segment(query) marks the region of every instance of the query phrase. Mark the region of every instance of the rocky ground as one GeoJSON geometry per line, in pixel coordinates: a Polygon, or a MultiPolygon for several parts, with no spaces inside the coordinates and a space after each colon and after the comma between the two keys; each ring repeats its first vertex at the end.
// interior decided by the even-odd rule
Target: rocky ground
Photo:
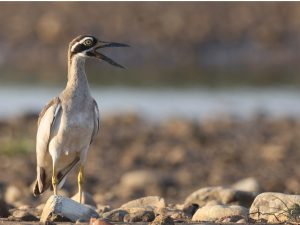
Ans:
{"type": "MultiPolygon", "coordinates": [[[[300,121],[292,118],[271,119],[263,115],[259,115],[247,121],[225,116],[217,119],[203,121],[178,119],[156,122],[145,120],[133,114],[126,115],[103,118],[100,133],[90,152],[86,169],[85,199],[101,217],[116,222],[149,222],[154,220],[154,224],[181,222],[197,222],[201,221],[222,222],[297,222],[300,214],[300,197],[296,195],[287,195],[268,192],[277,192],[293,194],[300,193],[299,172],[300,121]]],[[[4,221],[39,221],[44,204],[51,195],[51,191],[36,200],[31,194],[32,184],[35,178],[35,162],[34,141],[36,129],[36,115],[29,115],[0,122],[0,170],[1,191],[0,214],[4,221]]],[[[75,170],[70,176],[64,188],[58,193],[71,198],[77,191],[75,170]]]]}

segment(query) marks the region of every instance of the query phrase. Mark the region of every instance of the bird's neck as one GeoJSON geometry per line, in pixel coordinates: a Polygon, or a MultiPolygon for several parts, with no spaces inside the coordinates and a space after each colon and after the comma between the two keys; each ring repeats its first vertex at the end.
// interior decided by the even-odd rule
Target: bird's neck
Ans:
{"type": "Polygon", "coordinates": [[[85,59],[82,57],[76,57],[76,56],[69,60],[68,67],[68,80],[67,84],[66,89],[71,91],[72,92],[80,91],[82,93],[89,92],[89,86],[85,71],[85,59]]]}

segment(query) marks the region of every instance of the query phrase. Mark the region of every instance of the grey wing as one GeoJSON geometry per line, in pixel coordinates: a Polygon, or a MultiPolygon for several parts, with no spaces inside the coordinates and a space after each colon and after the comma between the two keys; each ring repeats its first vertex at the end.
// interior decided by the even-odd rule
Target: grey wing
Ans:
{"type": "Polygon", "coordinates": [[[42,166],[46,163],[44,159],[46,154],[48,150],[48,146],[52,132],[53,132],[53,125],[55,121],[55,120],[61,113],[61,103],[60,99],[57,97],[51,100],[44,108],[40,114],[38,121],[38,126],[37,137],[36,146],[37,162],[37,166],[42,166]]]}
{"type": "Polygon", "coordinates": [[[61,103],[60,99],[57,97],[51,100],[43,109],[40,114],[38,120],[38,128],[36,140],[36,145],[37,167],[37,178],[36,183],[34,187],[33,192],[35,196],[39,195],[45,191],[49,187],[51,183],[51,178],[50,171],[51,173],[52,160],[50,155],[48,151],[48,145],[54,128],[53,127],[55,121],[60,115],[62,111],[61,103]]]}
{"type": "Polygon", "coordinates": [[[91,144],[94,140],[99,131],[100,122],[99,109],[96,101],[94,100],[93,99],[94,111],[94,127],[91,139],[91,143],[90,141],[91,144]]]}

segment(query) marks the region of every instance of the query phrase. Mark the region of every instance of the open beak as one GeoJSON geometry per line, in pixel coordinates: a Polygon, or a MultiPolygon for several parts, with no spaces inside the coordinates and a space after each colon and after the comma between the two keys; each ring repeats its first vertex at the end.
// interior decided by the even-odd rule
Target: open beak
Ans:
{"type": "Polygon", "coordinates": [[[97,58],[105,61],[114,66],[122,68],[126,68],[125,67],[117,63],[110,58],[96,51],[99,49],[109,47],[130,47],[129,45],[120,43],[112,42],[97,41],[99,42],[97,44],[90,53],[93,56],[97,58]]]}

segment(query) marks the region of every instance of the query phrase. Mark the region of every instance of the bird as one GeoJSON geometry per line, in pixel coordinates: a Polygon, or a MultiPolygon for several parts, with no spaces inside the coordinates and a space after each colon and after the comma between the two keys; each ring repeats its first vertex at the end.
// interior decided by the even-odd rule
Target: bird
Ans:
{"type": "Polygon", "coordinates": [[[62,187],[68,174],[79,165],[79,170],[77,178],[79,197],[79,202],[82,203],[82,198],[84,179],[84,168],[89,148],[96,136],[99,130],[99,111],[97,103],[91,95],[89,85],[85,71],[85,65],[86,59],[93,58],[107,62],[115,67],[125,68],[97,50],[109,47],[129,47],[129,45],[115,42],[100,41],[95,37],[91,35],[79,35],[69,43],[68,54],[68,77],[66,87],[60,94],[49,101],[39,114],[36,141],[36,155],[37,165],[36,169],[37,177],[34,185],[33,192],[33,196],[39,196],[48,189],[53,190],[54,195],[57,195],[57,189],[62,187]]]}

